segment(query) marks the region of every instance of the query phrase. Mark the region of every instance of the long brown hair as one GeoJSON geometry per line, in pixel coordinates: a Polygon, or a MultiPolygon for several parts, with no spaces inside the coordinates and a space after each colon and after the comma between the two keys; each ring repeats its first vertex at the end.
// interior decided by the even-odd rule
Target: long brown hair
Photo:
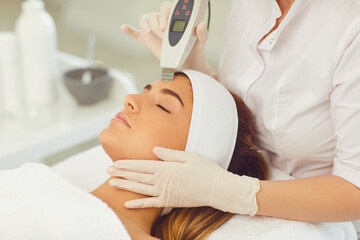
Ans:
{"type": "MultiPolygon", "coordinates": [[[[209,207],[197,207],[195,208],[176,208],[171,211],[170,214],[160,217],[154,224],[151,232],[153,236],[166,240],[203,240],[215,230],[231,218],[234,214],[225,212],[209,207]]],[[[245,104],[240,98],[233,94],[236,103],[239,122],[236,143],[234,151],[228,170],[229,171],[235,174],[255,177],[261,180],[267,179],[268,175],[268,167],[262,156],[253,148],[256,143],[256,137],[252,114],[245,104]]]]}

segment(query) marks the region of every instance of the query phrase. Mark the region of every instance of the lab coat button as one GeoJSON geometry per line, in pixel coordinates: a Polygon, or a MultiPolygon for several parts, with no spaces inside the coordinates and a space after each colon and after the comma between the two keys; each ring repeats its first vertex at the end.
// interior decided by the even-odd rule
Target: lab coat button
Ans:
{"type": "Polygon", "coordinates": [[[269,44],[273,45],[272,44],[274,43],[275,39],[273,38],[272,37],[269,41],[269,44]]]}

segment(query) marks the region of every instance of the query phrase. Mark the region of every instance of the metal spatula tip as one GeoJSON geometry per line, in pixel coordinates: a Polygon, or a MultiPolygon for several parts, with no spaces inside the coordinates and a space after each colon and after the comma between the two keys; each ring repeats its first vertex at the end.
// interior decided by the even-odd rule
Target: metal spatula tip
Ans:
{"type": "Polygon", "coordinates": [[[175,69],[165,68],[162,69],[161,80],[164,81],[170,81],[170,83],[173,79],[175,71],[175,69]]]}

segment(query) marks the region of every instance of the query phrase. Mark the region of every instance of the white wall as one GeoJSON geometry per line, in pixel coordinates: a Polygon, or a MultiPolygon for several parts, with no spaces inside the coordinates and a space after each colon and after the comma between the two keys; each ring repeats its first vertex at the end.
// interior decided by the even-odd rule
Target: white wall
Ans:
{"type": "MultiPolygon", "coordinates": [[[[95,57],[107,65],[126,70],[134,75],[140,87],[147,83],[158,79],[160,75],[160,68],[158,62],[144,46],[122,33],[120,29],[121,24],[126,23],[138,28],[138,20],[144,14],[159,10],[160,5],[163,0],[48,0],[44,0],[47,9],[54,18],[58,31],[58,37],[59,49],[81,57],[85,57],[86,49],[86,38],[91,33],[95,33],[97,37],[97,45],[95,57]]],[[[206,49],[209,60],[212,66],[217,67],[222,39],[223,30],[231,1],[229,0],[211,0],[211,4],[212,10],[210,28],[210,38],[206,49]]],[[[13,28],[15,20],[20,11],[20,7],[22,0],[0,0],[0,30],[8,30],[13,28]]]]}
{"type": "MultiPolygon", "coordinates": [[[[99,40],[117,50],[130,55],[146,56],[150,52],[141,47],[134,41],[128,37],[122,34],[119,27],[122,23],[127,23],[138,28],[138,20],[143,14],[158,10],[162,0],[104,0],[100,1],[92,0],[83,0],[69,1],[57,0],[65,3],[62,11],[59,15],[58,21],[65,23],[68,27],[73,29],[80,34],[86,34],[90,32],[94,32],[99,36],[99,40]]],[[[208,47],[208,51],[215,63],[219,51],[218,51],[222,38],[223,28],[231,0],[212,0],[212,16],[210,34],[210,39],[208,47]]]]}

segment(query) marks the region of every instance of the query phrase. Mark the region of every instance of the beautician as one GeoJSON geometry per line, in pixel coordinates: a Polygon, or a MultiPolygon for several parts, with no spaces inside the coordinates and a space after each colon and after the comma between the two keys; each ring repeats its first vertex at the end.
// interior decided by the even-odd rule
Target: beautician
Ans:
{"type": "MultiPolygon", "coordinates": [[[[360,2],[352,0],[233,0],[226,28],[218,76],[206,61],[204,49],[208,34],[205,23],[201,23],[196,30],[198,40],[183,68],[194,69],[215,77],[230,90],[242,98],[252,111],[256,119],[259,141],[259,145],[251,151],[263,151],[268,155],[272,165],[290,175],[295,179],[278,181],[260,181],[251,177],[233,175],[210,161],[196,154],[159,148],[155,148],[154,152],[162,161],[148,161],[130,160],[114,166],[119,170],[114,174],[124,179],[111,180],[112,186],[151,196],[147,198],[126,202],[128,208],[159,207],[183,207],[210,206],[228,212],[241,214],[270,216],[279,218],[315,222],[340,222],[360,219],[360,33],[360,2]]],[[[159,14],[153,13],[140,19],[141,32],[126,25],[122,26],[124,32],[144,43],[159,57],[162,35],[167,23],[170,7],[169,3],[163,3],[159,14]]]]}

